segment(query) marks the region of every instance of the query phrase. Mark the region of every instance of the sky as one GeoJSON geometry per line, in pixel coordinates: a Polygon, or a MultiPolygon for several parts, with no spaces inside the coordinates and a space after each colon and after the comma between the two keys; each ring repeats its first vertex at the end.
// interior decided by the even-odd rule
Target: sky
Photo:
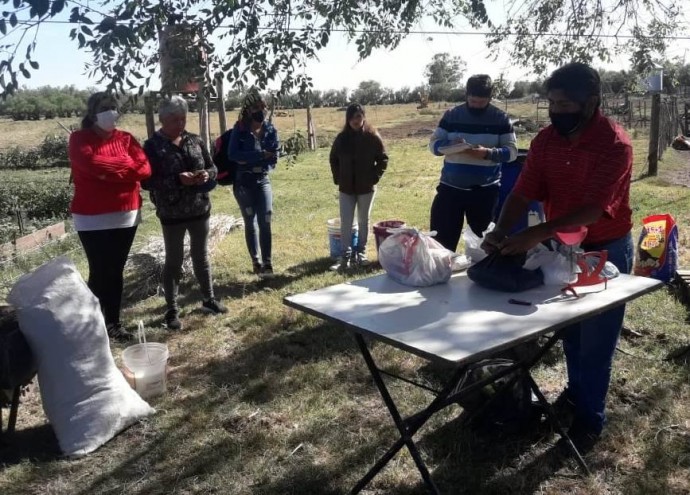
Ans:
{"type": "MultiPolygon", "coordinates": [[[[474,73],[486,73],[497,78],[502,72],[509,81],[535,78],[529,69],[511,62],[505,54],[498,53],[497,61],[492,61],[497,50],[486,48],[484,35],[431,34],[411,34],[394,50],[377,50],[367,59],[360,61],[354,44],[350,44],[342,33],[334,33],[328,46],[319,53],[319,60],[310,62],[307,71],[312,78],[316,89],[340,89],[344,87],[354,90],[362,80],[376,80],[384,87],[396,89],[406,86],[412,88],[424,83],[424,69],[435,53],[447,52],[454,56],[460,56],[467,64],[466,77],[474,73]]],[[[75,85],[79,88],[97,86],[96,81],[86,76],[85,64],[90,60],[88,53],[77,49],[77,44],[69,39],[70,24],[45,24],[41,27],[33,59],[40,63],[40,69],[33,72],[31,79],[21,82],[27,87],[75,85]]],[[[680,57],[690,63],[690,40],[677,40],[672,43],[668,52],[668,57],[680,57]]],[[[595,63],[595,67],[619,70],[628,68],[627,57],[621,57],[608,64],[595,63]]],[[[414,30],[421,31],[437,31],[441,30],[431,21],[421,21],[414,30]]],[[[458,25],[453,30],[462,31],[472,31],[470,27],[458,25]]],[[[151,89],[159,89],[153,83],[151,89]]]]}

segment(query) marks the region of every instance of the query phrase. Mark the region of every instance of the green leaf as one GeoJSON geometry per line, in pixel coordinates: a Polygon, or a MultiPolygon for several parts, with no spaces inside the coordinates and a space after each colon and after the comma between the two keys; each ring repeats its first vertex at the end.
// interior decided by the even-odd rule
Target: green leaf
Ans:
{"type": "Polygon", "coordinates": [[[35,61],[31,60],[30,59],[29,63],[34,70],[38,70],[39,68],[39,63],[35,61]]]}
{"type": "Polygon", "coordinates": [[[17,24],[17,18],[15,13],[12,13],[9,20],[11,27],[15,27],[17,24]]]}
{"type": "Polygon", "coordinates": [[[50,13],[50,17],[54,17],[55,15],[63,10],[65,6],[65,0],[53,0],[51,7],[50,13]]]}
{"type": "Polygon", "coordinates": [[[7,30],[6,23],[4,19],[0,19],[0,33],[4,34],[3,35],[7,34],[7,30]]]}
{"type": "Polygon", "coordinates": [[[93,36],[93,34],[90,28],[84,25],[81,26],[81,31],[87,35],[89,36],[93,36]]]}

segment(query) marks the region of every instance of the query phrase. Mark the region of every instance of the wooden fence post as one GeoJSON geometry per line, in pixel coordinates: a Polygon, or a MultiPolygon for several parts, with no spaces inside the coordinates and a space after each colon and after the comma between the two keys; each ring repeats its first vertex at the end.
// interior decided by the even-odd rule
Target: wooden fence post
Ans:
{"type": "Polygon", "coordinates": [[[659,146],[660,136],[660,111],[661,95],[655,92],[652,96],[651,116],[649,140],[648,159],[649,176],[656,176],[658,172],[659,146]]]}
{"type": "Polygon", "coordinates": [[[152,137],[155,132],[155,128],[154,109],[155,98],[154,94],[150,94],[144,97],[145,109],[145,118],[147,131],[147,135],[149,138],[152,137]]]}
{"type": "Polygon", "coordinates": [[[217,108],[219,117],[220,133],[221,135],[227,130],[227,122],[225,108],[225,104],[223,82],[223,77],[221,76],[216,79],[217,104],[217,108]]]}
{"type": "Polygon", "coordinates": [[[316,139],[314,126],[311,111],[311,105],[307,105],[307,138],[309,150],[312,151],[316,150],[316,139]]]}
{"type": "Polygon", "coordinates": [[[205,92],[205,86],[202,86],[197,95],[197,101],[199,106],[198,110],[199,114],[200,136],[207,149],[209,149],[210,136],[209,132],[208,103],[205,92]]]}

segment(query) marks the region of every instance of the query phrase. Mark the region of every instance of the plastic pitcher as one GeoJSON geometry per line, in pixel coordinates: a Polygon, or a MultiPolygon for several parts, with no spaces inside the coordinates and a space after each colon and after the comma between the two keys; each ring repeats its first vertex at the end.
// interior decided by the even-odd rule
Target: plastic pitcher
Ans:
{"type": "Polygon", "coordinates": [[[142,343],[132,345],[123,351],[122,357],[125,368],[124,372],[125,376],[133,387],[142,398],[147,398],[159,395],[166,391],[166,378],[168,355],[168,349],[166,345],[161,343],[142,343]]]}

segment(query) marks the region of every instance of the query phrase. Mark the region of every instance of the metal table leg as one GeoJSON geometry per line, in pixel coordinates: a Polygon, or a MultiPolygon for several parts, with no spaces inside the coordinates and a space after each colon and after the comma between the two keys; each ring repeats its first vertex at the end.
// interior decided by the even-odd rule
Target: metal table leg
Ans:
{"type": "MultiPolygon", "coordinates": [[[[440,492],[433,481],[412,438],[413,433],[403,420],[386,386],[362,336],[355,333],[355,339],[361,351],[375,383],[388,409],[401,437],[355,486],[350,493],[354,494],[359,493],[380,471],[404,445],[407,447],[430,493],[440,495],[440,492]]],[[[419,424],[420,428],[428,417],[419,424]]]]}

